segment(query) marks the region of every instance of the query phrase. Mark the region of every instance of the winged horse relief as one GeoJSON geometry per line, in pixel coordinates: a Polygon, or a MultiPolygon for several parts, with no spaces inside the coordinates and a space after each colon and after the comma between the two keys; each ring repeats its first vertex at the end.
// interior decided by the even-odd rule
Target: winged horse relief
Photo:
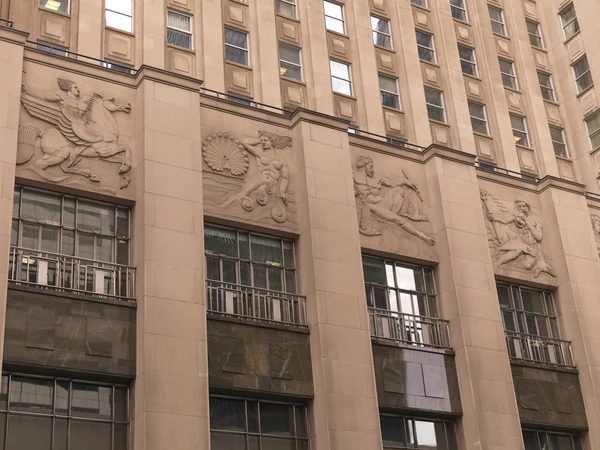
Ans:
{"type": "Polygon", "coordinates": [[[113,113],[120,111],[127,113],[131,112],[131,105],[119,103],[115,99],[95,93],[87,99],[82,96],[76,83],[71,80],[59,77],[57,82],[62,92],[50,93],[40,93],[22,86],[21,101],[25,109],[31,116],[49,123],[54,127],[43,130],[32,124],[23,125],[19,130],[17,157],[17,166],[27,163],[35,156],[38,139],[43,155],[34,161],[30,167],[37,174],[47,180],[54,182],[61,182],[70,178],[70,174],[86,177],[93,182],[100,182],[100,178],[90,169],[77,167],[83,158],[98,158],[104,161],[119,164],[120,189],[127,187],[130,182],[129,172],[131,168],[131,148],[127,145],[119,142],[119,131],[113,113]],[[54,176],[45,170],[58,164],[66,176],[54,176]]]}

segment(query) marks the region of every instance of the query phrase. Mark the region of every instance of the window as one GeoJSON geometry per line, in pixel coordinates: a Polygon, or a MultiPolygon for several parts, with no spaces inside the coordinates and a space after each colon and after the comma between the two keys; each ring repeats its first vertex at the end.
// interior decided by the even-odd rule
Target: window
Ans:
{"type": "Polygon", "coordinates": [[[400,109],[400,98],[398,92],[398,88],[397,79],[379,74],[379,80],[380,96],[382,105],[392,108],[396,109],[400,109]]]}
{"type": "Polygon", "coordinates": [[[541,30],[539,23],[528,20],[526,20],[527,27],[529,36],[530,44],[534,47],[542,49],[544,48],[541,30]]]}
{"type": "Polygon", "coordinates": [[[133,32],[133,22],[132,18],[133,14],[133,0],[105,0],[105,22],[106,26],[129,32],[133,32]]]}
{"type": "Polygon", "coordinates": [[[572,65],[572,68],[576,84],[578,93],[580,93],[584,91],[593,85],[593,81],[587,58],[587,56],[583,56],[581,59],[572,65]]]}
{"type": "Polygon", "coordinates": [[[427,61],[432,63],[436,63],[433,35],[425,33],[420,31],[416,31],[416,37],[418,49],[419,58],[424,61],[427,61]]]}
{"type": "Polygon", "coordinates": [[[300,49],[280,44],[279,45],[280,74],[285,77],[299,81],[302,81],[302,70],[301,53],[300,49]]]}
{"type": "Polygon", "coordinates": [[[173,45],[188,49],[193,49],[192,36],[192,20],[191,16],[186,15],[174,12],[175,11],[167,11],[167,43],[173,45]]]}
{"type": "Polygon", "coordinates": [[[555,126],[549,125],[550,132],[555,154],[557,156],[568,158],[570,157],[566,143],[563,129],[555,126]]]}
{"type": "Polygon", "coordinates": [[[65,14],[69,14],[69,0],[39,0],[39,6],[48,9],[65,14]]]}
{"type": "Polygon", "coordinates": [[[277,14],[279,14],[289,18],[296,19],[297,17],[297,5],[296,0],[276,0],[276,10],[277,14]]]}
{"type": "Polygon", "coordinates": [[[464,46],[459,44],[458,49],[462,72],[466,74],[474,76],[478,76],[477,66],[476,61],[475,54],[475,50],[472,48],[464,46]]]}
{"type": "Polygon", "coordinates": [[[566,40],[570,39],[574,35],[580,30],[574,6],[572,3],[566,8],[560,12],[560,17],[563,28],[564,35],[566,40]]]}
{"type": "Polygon", "coordinates": [[[324,3],[325,19],[325,23],[326,29],[332,31],[340,33],[345,35],[345,23],[343,6],[336,3],[333,3],[325,0],[324,3]]]}
{"type": "Polygon", "coordinates": [[[375,45],[389,49],[392,49],[392,41],[389,22],[388,20],[382,19],[371,15],[371,24],[373,36],[373,41],[375,45]]]}
{"type": "Polygon", "coordinates": [[[551,75],[543,72],[537,72],[537,73],[541,91],[542,97],[546,100],[552,102],[556,102],[556,98],[555,94],[551,75]]]}
{"type": "Polygon", "coordinates": [[[68,55],[68,50],[57,47],[53,45],[52,46],[41,43],[37,43],[36,47],[37,49],[45,52],[54,54],[60,56],[67,57],[68,55]]]}
{"type": "Polygon", "coordinates": [[[210,405],[211,449],[216,450],[249,449],[288,449],[309,450],[306,407],[291,403],[281,403],[241,399],[226,397],[210,396],[210,405]]]}
{"type": "Polygon", "coordinates": [[[133,74],[134,70],[130,67],[114,63],[106,62],[102,63],[106,69],[107,68],[116,72],[118,72],[126,74],[133,74]]]}
{"type": "Polygon", "coordinates": [[[383,450],[401,450],[411,448],[446,450],[450,450],[458,448],[457,446],[454,423],[449,421],[396,416],[384,414],[380,414],[380,421],[383,445],[383,450]]]}
{"type": "Polygon", "coordinates": [[[579,436],[574,434],[529,430],[523,430],[523,438],[525,446],[525,450],[544,450],[548,449],[559,450],[582,450],[581,440],[579,436]]]}
{"type": "Polygon", "coordinates": [[[474,133],[475,132],[487,135],[489,134],[486,113],[485,109],[485,105],[469,101],[468,104],[471,122],[474,133]]]}
{"type": "Polygon", "coordinates": [[[235,30],[229,28],[225,28],[225,60],[243,65],[249,65],[248,35],[247,33],[235,30]]]}
{"type": "Polygon", "coordinates": [[[530,147],[526,123],[526,119],[523,117],[510,114],[511,126],[512,126],[513,136],[515,144],[522,145],[520,146],[530,147]]]}
{"type": "Polygon", "coordinates": [[[423,7],[423,8],[427,8],[427,0],[411,0],[411,4],[423,7]]]}
{"type": "Polygon", "coordinates": [[[332,83],[332,87],[334,92],[351,96],[353,91],[352,90],[352,83],[351,78],[350,65],[333,60],[330,60],[330,66],[332,83]]]}
{"type": "Polygon", "coordinates": [[[507,32],[506,27],[504,20],[503,11],[500,9],[494,7],[488,6],[489,13],[492,29],[494,33],[499,34],[503,36],[507,36],[507,32]]]}
{"type": "Polygon", "coordinates": [[[445,122],[445,114],[443,98],[443,93],[439,91],[429,88],[424,88],[427,108],[429,120],[435,120],[441,122],[445,122]]]}
{"type": "Polygon", "coordinates": [[[1,416],[0,437],[8,449],[46,450],[51,448],[76,450],[82,448],[91,448],[101,450],[127,450],[129,429],[128,392],[127,386],[119,385],[83,382],[60,378],[52,378],[3,374],[0,398],[0,412],[1,416]]]}
{"type": "Polygon", "coordinates": [[[600,148],[600,112],[596,112],[596,113],[589,117],[585,119],[585,121],[592,150],[596,150],[596,149],[600,148]]]}
{"type": "Polygon", "coordinates": [[[517,90],[518,86],[517,80],[514,68],[514,62],[500,58],[498,58],[500,70],[504,87],[505,87],[517,90]]]}
{"type": "Polygon", "coordinates": [[[387,136],[386,138],[386,142],[391,145],[399,147],[406,147],[407,141],[403,139],[394,137],[387,136]]]}
{"type": "Polygon", "coordinates": [[[451,9],[452,17],[457,20],[459,20],[464,22],[468,22],[467,10],[466,7],[465,0],[450,0],[451,9]]]}

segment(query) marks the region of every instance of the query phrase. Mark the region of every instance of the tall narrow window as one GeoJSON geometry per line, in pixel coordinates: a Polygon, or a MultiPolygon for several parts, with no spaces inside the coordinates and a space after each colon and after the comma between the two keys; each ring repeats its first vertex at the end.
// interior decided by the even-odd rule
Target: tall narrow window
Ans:
{"type": "Polygon", "coordinates": [[[552,102],[556,102],[556,98],[554,89],[551,75],[543,72],[537,72],[537,73],[541,91],[542,97],[546,100],[552,102]]]}
{"type": "Polygon", "coordinates": [[[592,150],[596,150],[596,149],[600,148],[600,112],[597,112],[585,119],[585,121],[592,150]]]}
{"type": "Polygon", "coordinates": [[[498,58],[500,70],[502,77],[503,85],[508,88],[514,89],[518,89],[518,85],[516,76],[514,68],[514,62],[500,58],[498,58]]]}
{"type": "Polygon", "coordinates": [[[173,45],[188,49],[193,49],[192,28],[192,17],[190,16],[168,10],[167,13],[167,43],[173,45]]]}
{"type": "Polygon", "coordinates": [[[325,0],[324,3],[325,19],[325,23],[326,29],[332,31],[340,33],[345,35],[345,25],[344,10],[342,5],[325,0]]]}
{"type": "Polygon", "coordinates": [[[243,32],[228,28],[225,28],[225,60],[247,66],[249,63],[248,34],[243,32]]]}
{"type": "Polygon", "coordinates": [[[302,81],[302,71],[301,50],[297,48],[281,44],[279,45],[280,74],[284,77],[293,79],[298,81],[302,81]]]}
{"type": "Polygon", "coordinates": [[[563,28],[564,36],[566,40],[570,39],[573,35],[577,33],[580,29],[574,6],[572,3],[560,12],[560,17],[563,28]]]}
{"type": "Polygon", "coordinates": [[[521,116],[510,114],[511,125],[515,144],[526,147],[530,147],[527,127],[525,118],[521,116]]]}
{"type": "Polygon", "coordinates": [[[507,36],[506,24],[505,26],[503,11],[500,9],[490,6],[488,6],[489,14],[492,28],[493,32],[499,34],[503,36],[507,36]]]}
{"type": "Polygon", "coordinates": [[[373,41],[375,45],[389,49],[392,49],[392,40],[390,28],[390,24],[388,20],[379,18],[380,17],[371,16],[371,25],[372,29],[373,41]]]}
{"type": "Polygon", "coordinates": [[[480,133],[485,135],[489,134],[485,105],[469,101],[468,104],[470,116],[472,127],[474,132],[480,133]]]}
{"type": "Polygon", "coordinates": [[[554,149],[555,155],[566,158],[570,157],[566,143],[563,129],[555,126],[549,125],[549,128],[554,149]]]}
{"type": "Polygon", "coordinates": [[[296,0],[276,0],[276,11],[277,13],[290,18],[295,19],[297,18],[297,5],[296,0]]]}
{"type": "Polygon", "coordinates": [[[587,56],[584,56],[572,65],[572,69],[576,84],[578,93],[580,93],[584,91],[593,85],[593,80],[588,61],[587,56]]]}
{"type": "Polygon", "coordinates": [[[350,96],[353,93],[350,66],[351,65],[340,62],[334,60],[330,60],[330,67],[332,82],[332,87],[334,92],[350,96]]]}
{"type": "Polygon", "coordinates": [[[576,434],[571,434],[563,433],[532,430],[523,430],[523,438],[525,446],[525,450],[545,450],[549,449],[564,450],[581,450],[582,446],[580,437],[576,434]]]}
{"type": "Polygon", "coordinates": [[[434,42],[433,35],[416,30],[416,37],[418,49],[419,58],[424,61],[427,61],[432,63],[436,62],[434,42]]]}
{"type": "Polygon", "coordinates": [[[476,62],[475,51],[473,48],[458,44],[458,51],[461,65],[462,73],[474,76],[478,76],[477,66],[476,62]]]}
{"type": "Polygon", "coordinates": [[[39,6],[48,9],[62,13],[69,14],[70,10],[70,4],[69,0],[39,0],[39,6]]]}
{"type": "Polygon", "coordinates": [[[450,0],[451,9],[452,17],[457,20],[463,21],[464,22],[468,22],[468,18],[465,0],[450,0]]]}
{"type": "Polygon", "coordinates": [[[446,421],[430,419],[421,419],[410,417],[403,417],[384,414],[380,414],[380,423],[383,445],[383,450],[426,449],[449,450],[458,448],[455,434],[454,423],[450,421],[446,421]]]}
{"type": "Polygon", "coordinates": [[[528,31],[530,43],[533,47],[540,48],[544,48],[542,36],[541,31],[540,24],[534,21],[526,20],[526,23],[528,31]]]}
{"type": "Polygon", "coordinates": [[[105,0],[105,24],[107,26],[128,32],[133,32],[133,0],[105,0]]]}
{"type": "Polygon", "coordinates": [[[397,79],[390,77],[379,74],[379,80],[380,96],[382,105],[392,108],[396,109],[400,109],[400,96],[399,98],[397,79]]]}
{"type": "Polygon", "coordinates": [[[441,122],[446,122],[445,110],[444,105],[443,97],[443,93],[440,91],[425,87],[424,89],[425,93],[426,103],[428,114],[429,119],[441,122]]]}

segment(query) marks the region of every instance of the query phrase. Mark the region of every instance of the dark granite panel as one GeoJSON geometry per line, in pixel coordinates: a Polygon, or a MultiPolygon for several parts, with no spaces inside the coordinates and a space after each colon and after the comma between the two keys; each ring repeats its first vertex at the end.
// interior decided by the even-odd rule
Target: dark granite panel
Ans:
{"type": "Polygon", "coordinates": [[[89,300],[77,295],[60,295],[48,290],[21,288],[10,288],[8,292],[4,354],[4,362],[8,364],[35,366],[129,377],[135,377],[135,352],[136,308],[116,302],[105,302],[89,300]]]}
{"type": "Polygon", "coordinates": [[[511,366],[521,420],[525,425],[539,425],[565,428],[586,429],[587,423],[582,394],[577,373],[572,371],[513,364],[511,366]]]}
{"type": "Polygon", "coordinates": [[[309,334],[291,329],[260,326],[234,321],[209,318],[207,326],[208,342],[209,382],[211,388],[227,390],[246,390],[298,397],[313,397],[312,367],[309,340],[309,334]]]}
{"type": "Polygon", "coordinates": [[[397,346],[372,343],[379,406],[384,409],[407,410],[415,410],[446,413],[458,415],[462,413],[457,374],[453,355],[435,351],[419,350],[397,346]]]}

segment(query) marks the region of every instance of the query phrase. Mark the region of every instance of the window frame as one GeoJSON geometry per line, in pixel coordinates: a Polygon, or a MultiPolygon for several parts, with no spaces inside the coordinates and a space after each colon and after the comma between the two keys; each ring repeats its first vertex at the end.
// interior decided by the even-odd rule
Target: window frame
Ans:
{"type": "Polygon", "coordinates": [[[570,40],[574,36],[580,31],[580,28],[574,4],[573,1],[559,11],[558,15],[559,15],[563,31],[563,35],[566,41],[570,40]],[[573,19],[565,23],[564,15],[567,11],[573,9],[573,19]],[[576,30],[572,34],[568,35],[566,29],[574,22],[576,30]]]}
{"type": "MultiPolygon", "coordinates": [[[[51,11],[55,13],[71,16],[71,0],[66,0],[67,6],[66,10],[68,11],[66,12],[62,12],[57,9],[55,10],[44,5],[42,5],[42,2],[46,0],[38,0],[37,4],[38,8],[45,10],[51,11]]],[[[47,5],[47,0],[46,3],[47,5]]]]}
{"type": "Polygon", "coordinates": [[[407,448],[425,448],[418,445],[419,438],[416,423],[419,422],[442,423],[444,428],[444,437],[447,448],[442,447],[443,442],[436,442],[436,448],[440,450],[448,450],[457,448],[456,426],[454,421],[445,419],[419,417],[406,415],[385,413],[380,412],[379,417],[380,423],[380,427],[382,434],[382,446],[383,450],[403,450],[407,448]],[[382,424],[382,418],[395,419],[402,422],[401,431],[404,431],[404,442],[396,443],[392,443],[383,439],[385,434],[388,430],[382,424]]]}
{"type": "Polygon", "coordinates": [[[499,67],[501,75],[504,88],[511,89],[517,91],[519,90],[519,85],[514,61],[504,58],[498,57],[499,67]],[[512,73],[503,72],[501,62],[504,62],[510,64],[511,71],[512,73]],[[507,86],[505,82],[506,78],[507,77],[514,81],[512,86],[507,86]]]}
{"type": "MultiPolygon", "coordinates": [[[[583,448],[581,442],[581,438],[580,434],[559,432],[547,430],[532,429],[527,427],[522,429],[522,433],[524,436],[526,432],[535,433],[535,438],[537,442],[537,448],[533,450],[541,450],[555,447],[551,445],[550,436],[569,436],[571,439],[571,450],[580,450],[583,448]]],[[[526,438],[523,436],[524,442],[526,438]]]]}
{"type": "Polygon", "coordinates": [[[227,63],[239,65],[245,67],[251,67],[251,58],[250,51],[249,32],[241,30],[235,28],[226,26],[223,30],[224,46],[224,52],[225,60],[227,63]],[[227,34],[226,33],[227,30],[244,35],[245,39],[246,48],[240,47],[236,45],[228,43],[226,39],[227,34]],[[246,64],[245,64],[227,59],[227,46],[245,52],[246,56],[246,64]]]}
{"type": "Polygon", "coordinates": [[[494,6],[488,5],[488,13],[493,33],[504,37],[508,37],[508,30],[507,28],[503,9],[494,6]],[[499,15],[500,21],[492,18],[491,13],[492,10],[498,11],[499,15]],[[501,30],[500,32],[494,29],[494,24],[498,24],[501,30]]]}
{"type": "MultiPolygon", "coordinates": [[[[106,1],[104,1],[104,8],[105,12],[104,17],[104,24],[109,28],[133,34],[135,30],[134,18],[135,10],[135,0],[128,0],[131,4],[131,15],[124,14],[120,12],[109,9],[106,4],[106,1]],[[124,29],[107,25],[106,15],[109,11],[113,13],[122,16],[131,18],[131,29],[129,30],[124,29]]],[[[119,0],[122,1],[124,0],[119,0]]]]}
{"type": "Polygon", "coordinates": [[[65,57],[69,57],[69,50],[66,48],[62,48],[57,46],[53,44],[46,44],[40,41],[36,41],[36,49],[44,52],[58,56],[65,57]]]}
{"type": "Polygon", "coordinates": [[[584,55],[578,59],[578,60],[571,64],[572,73],[575,81],[576,89],[578,95],[586,91],[591,88],[594,84],[588,59],[587,60],[587,55],[584,55]],[[577,77],[576,73],[575,68],[578,64],[585,62],[587,66],[587,70],[577,77]],[[589,74],[590,80],[590,84],[580,89],[579,81],[583,78],[589,74]]]}
{"type": "Polygon", "coordinates": [[[571,158],[564,130],[564,128],[549,124],[549,128],[554,150],[555,156],[569,159],[571,158]],[[562,141],[556,141],[552,134],[552,130],[556,130],[560,132],[561,137],[562,141]],[[561,152],[557,152],[557,146],[564,148],[564,155],[560,155],[561,152]]]}
{"type": "Polygon", "coordinates": [[[526,18],[526,24],[530,43],[532,47],[539,49],[545,49],[544,41],[543,37],[540,23],[526,18]],[[530,25],[535,25],[535,30],[537,34],[531,32],[529,26],[530,25]],[[537,44],[538,39],[540,44],[540,45],[535,44],[532,42],[532,38],[537,44]]]}
{"type": "Polygon", "coordinates": [[[372,33],[373,43],[375,46],[389,50],[393,50],[394,48],[391,27],[391,23],[389,19],[384,18],[371,14],[370,17],[372,33]],[[387,33],[373,29],[373,18],[387,23],[388,33],[387,33]],[[389,47],[377,44],[376,39],[376,35],[380,35],[388,37],[389,41],[389,47]]]}
{"type": "Polygon", "coordinates": [[[415,34],[419,59],[421,61],[434,64],[437,64],[437,57],[435,48],[435,44],[434,35],[426,32],[419,29],[415,29],[415,34]],[[430,39],[430,43],[431,47],[424,45],[419,43],[419,39],[418,38],[419,34],[426,36],[430,39]],[[430,52],[432,56],[432,60],[422,59],[420,49],[430,52]]]}
{"type": "Polygon", "coordinates": [[[194,51],[194,28],[193,17],[192,15],[169,9],[167,9],[166,27],[167,29],[167,45],[186,50],[194,51]],[[189,48],[181,46],[168,42],[168,29],[176,30],[175,31],[186,34],[190,36],[190,46],[189,48]],[[190,22],[190,30],[185,30],[178,27],[173,26],[169,26],[168,21],[168,14],[177,14],[183,16],[188,17],[190,22]]]}
{"type": "Polygon", "coordinates": [[[531,148],[531,144],[528,132],[527,120],[525,116],[509,113],[509,116],[511,120],[511,127],[513,134],[513,138],[520,133],[524,135],[527,144],[520,143],[522,137],[519,141],[515,141],[515,145],[524,147],[531,148]],[[512,122],[513,117],[517,118],[522,120],[523,126],[523,130],[515,129],[512,122]],[[517,133],[514,132],[517,131],[517,133]]]}
{"type": "Polygon", "coordinates": [[[347,35],[346,19],[345,12],[345,8],[343,4],[328,0],[323,0],[324,13],[325,27],[327,31],[344,35],[347,35]],[[325,8],[325,3],[328,3],[340,7],[341,13],[341,18],[339,18],[327,15],[325,8]],[[342,26],[342,32],[327,27],[327,20],[328,18],[337,22],[341,22],[342,26]]]}
{"type": "Polygon", "coordinates": [[[410,0],[411,4],[411,5],[415,5],[415,6],[427,9],[429,9],[427,0],[410,0]]]}
{"type": "Polygon", "coordinates": [[[546,101],[554,103],[558,103],[552,77],[553,76],[549,73],[537,70],[538,80],[540,87],[542,98],[546,101]],[[548,77],[548,81],[550,86],[543,85],[540,79],[540,75],[548,77]],[[551,94],[551,99],[546,97],[544,92],[551,94]]]}
{"type": "Polygon", "coordinates": [[[354,94],[352,73],[351,64],[333,58],[329,58],[330,64],[329,63],[330,69],[330,74],[332,85],[332,90],[334,94],[348,96],[352,97],[354,94]],[[332,62],[343,65],[347,68],[348,74],[348,80],[333,75],[333,71],[331,70],[331,66],[332,62]],[[350,90],[350,94],[345,93],[336,91],[334,88],[333,80],[334,78],[348,83],[350,90]]]}
{"type": "Polygon", "coordinates": [[[276,14],[277,14],[284,17],[292,19],[297,20],[298,16],[298,9],[297,0],[276,0],[275,4],[275,8],[276,14]],[[285,3],[285,4],[293,6],[294,14],[293,16],[289,16],[280,12],[282,10],[278,10],[278,5],[282,4],[280,3],[285,3]]]}
{"type": "Polygon", "coordinates": [[[292,46],[279,42],[278,45],[278,55],[280,71],[280,76],[288,80],[291,80],[299,82],[303,82],[303,69],[302,56],[302,52],[301,48],[296,47],[292,46]],[[286,76],[286,75],[281,73],[282,66],[282,62],[298,68],[299,68],[300,72],[300,79],[295,78],[286,76]],[[281,46],[298,52],[299,64],[294,62],[282,59],[281,54],[281,46]]]}
{"type": "Polygon", "coordinates": [[[585,123],[589,141],[590,143],[591,151],[594,151],[600,148],[600,111],[598,111],[584,118],[585,123]],[[590,131],[590,120],[595,120],[598,124],[598,128],[590,131]],[[598,141],[598,145],[594,147],[594,141],[596,138],[598,141]]]}
{"type": "Polygon", "coordinates": [[[454,20],[457,20],[461,22],[468,23],[469,23],[469,19],[467,7],[466,2],[466,0],[457,0],[463,5],[461,6],[455,5],[453,4],[453,0],[450,0],[450,2],[451,14],[454,20]],[[455,11],[460,11],[464,17],[465,18],[457,17],[455,15],[455,11]]]}
{"type": "Polygon", "coordinates": [[[458,43],[457,45],[460,63],[461,63],[461,70],[464,75],[472,76],[477,78],[479,77],[477,60],[475,48],[458,43]],[[470,51],[472,56],[472,61],[462,58],[460,49],[466,49],[470,51]],[[469,73],[464,71],[463,63],[473,67],[473,73],[469,73]]]}
{"type": "Polygon", "coordinates": [[[439,94],[441,105],[435,105],[427,102],[427,95],[425,95],[427,111],[428,111],[428,119],[431,121],[447,124],[447,118],[445,110],[445,103],[443,93],[443,91],[435,89],[425,86],[424,89],[425,92],[430,91],[439,94]],[[431,107],[437,110],[441,110],[443,115],[443,120],[441,121],[437,119],[432,119],[429,113],[429,108],[431,107]]]}
{"type": "Polygon", "coordinates": [[[378,78],[380,94],[380,98],[382,106],[387,108],[391,108],[397,110],[401,110],[402,106],[399,89],[398,78],[378,73],[378,78]],[[392,92],[381,88],[381,84],[380,82],[382,77],[394,81],[396,89],[396,92],[392,92]],[[389,106],[385,104],[383,100],[383,93],[394,96],[397,100],[398,107],[389,106]]]}
{"type": "Polygon", "coordinates": [[[472,127],[474,133],[477,133],[483,135],[488,136],[490,135],[486,108],[485,104],[477,102],[470,100],[468,100],[469,113],[472,127]],[[481,108],[483,114],[483,118],[481,117],[473,116],[471,109],[471,105],[475,105],[481,108]],[[485,127],[485,132],[480,131],[475,129],[473,125],[474,121],[478,123],[482,123],[485,127]]]}

